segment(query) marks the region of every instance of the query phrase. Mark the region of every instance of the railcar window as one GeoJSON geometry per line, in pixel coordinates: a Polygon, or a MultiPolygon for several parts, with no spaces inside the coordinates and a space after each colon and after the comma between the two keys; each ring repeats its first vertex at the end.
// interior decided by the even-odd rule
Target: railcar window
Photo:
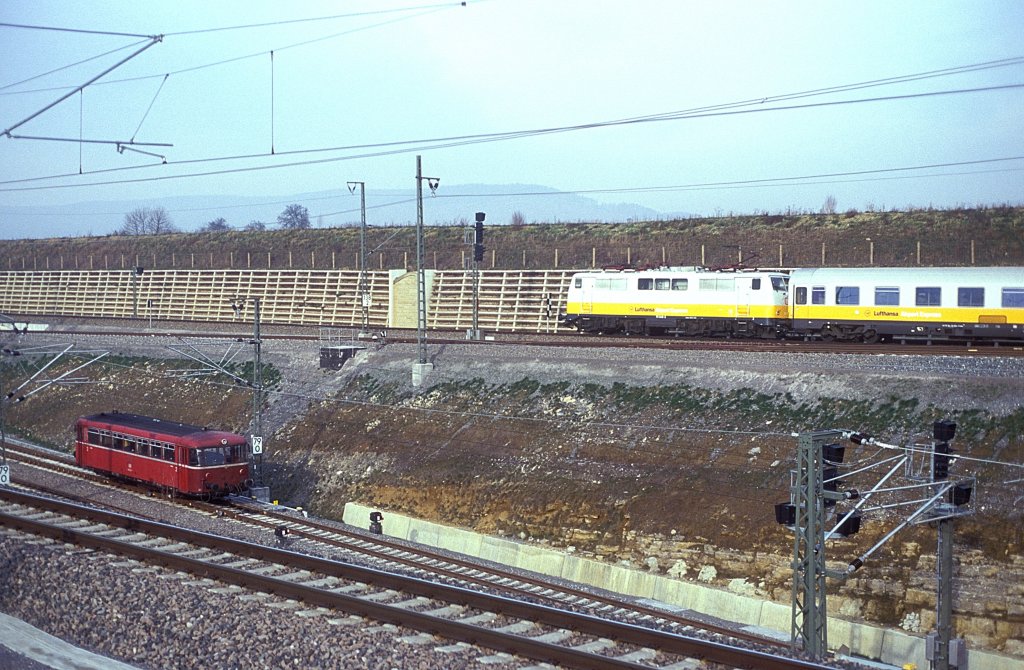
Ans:
{"type": "Polygon", "coordinates": [[[1024,308],[1024,288],[1006,288],[1002,289],[1002,307],[1024,308]]]}
{"type": "Polygon", "coordinates": [[[87,442],[94,445],[102,445],[100,431],[94,428],[89,428],[87,432],[87,442]]]}
{"type": "Polygon", "coordinates": [[[113,448],[113,440],[112,436],[110,432],[105,430],[101,430],[100,435],[101,445],[108,448],[113,448]]]}
{"type": "Polygon", "coordinates": [[[859,287],[843,287],[841,286],[836,288],[836,305],[860,305],[859,292],[859,287]]]}
{"type": "Polygon", "coordinates": [[[623,291],[627,290],[627,282],[625,278],[618,278],[614,279],[608,278],[595,279],[594,286],[595,290],[623,291]]]}
{"type": "Polygon", "coordinates": [[[939,306],[941,303],[941,287],[917,287],[915,290],[915,306],[939,306]]]}
{"type": "Polygon", "coordinates": [[[813,286],[811,292],[811,303],[815,305],[825,305],[825,288],[822,286],[813,286]]]}
{"type": "Polygon", "coordinates": [[[688,278],[677,278],[672,280],[672,290],[677,291],[683,291],[688,290],[688,278]]]}
{"type": "Polygon", "coordinates": [[[172,462],[175,461],[175,449],[173,445],[164,445],[164,460],[172,462]]]}
{"type": "Polygon", "coordinates": [[[703,278],[699,280],[699,288],[703,291],[733,291],[735,287],[735,280],[732,278],[711,278],[705,279],[703,278]]]}
{"type": "Polygon", "coordinates": [[[216,466],[240,462],[242,451],[239,445],[207,447],[193,450],[190,450],[190,465],[197,465],[203,467],[216,466]]]}
{"type": "Polygon", "coordinates": [[[670,290],[671,286],[670,278],[655,278],[655,290],[670,290]]]}
{"type": "Polygon", "coordinates": [[[786,292],[788,284],[786,278],[782,277],[771,277],[772,287],[774,291],[781,292],[786,292]]]}
{"type": "Polygon", "coordinates": [[[638,290],[653,290],[653,279],[649,278],[638,278],[638,290]]]}
{"type": "Polygon", "coordinates": [[[795,292],[795,300],[796,304],[801,305],[807,304],[807,287],[796,287],[795,292]]]}
{"type": "Polygon", "coordinates": [[[895,287],[876,287],[875,292],[874,304],[877,306],[899,306],[899,288],[895,287]]]}
{"type": "Polygon", "coordinates": [[[965,307],[984,307],[984,288],[972,288],[958,288],[958,306],[965,307]]]}

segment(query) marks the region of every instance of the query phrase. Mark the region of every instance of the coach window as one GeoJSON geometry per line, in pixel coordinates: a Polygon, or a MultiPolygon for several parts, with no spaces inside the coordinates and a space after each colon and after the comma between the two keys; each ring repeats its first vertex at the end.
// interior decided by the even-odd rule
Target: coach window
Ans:
{"type": "Polygon", "coordinates": [[[843,287],[841,286],[836,288],[836,305],[859,305],[859,287],[843,287]]]}
{"type": "Polygon", "coordinates": [[[1006,288],[1002,289],[1002,307],[1024,308],[1024,288],[1018,288],[1006,288]]]}
{"type": "Polygon", "coordinates": [[[814,286],[811,290],[811,303],[815,305],[825,305],[825,286],[814,286]]]}
{"type": "Polygon", "coordinates": [[[150,455],[150,441],[146,439],[140,439],[138,446],[138,455],[149,457],[150,455]]]}
{"type": "Polygon", "coordinates": [[[941,303],[941,287],[917,287],[915,290],[915,306],[939,306],[941,303]]]}
{"type": "Polygon", "coordinates": [[[795,292],[795,298],[796,304],[801,305],[807,304],[807,287],[796,287],[795,292]]]}
{"type": "Polygon", "coordinates": [[[877,306],[899,306],[899,288],[895,287],[876,287],[874,304],[877,306]]]}
{"type": "Polygon", "coordinates": [[[655,278],[655,290],[670,290],[670,279],[666,278],[655,278]]]}
{"type": "Polygon", "coordinates": [[[638,290],[652,290],[654,282],[652,278],[638,278],[638,290]]]}
{"type": "Polygon", "coordinates": [[[984,307],[984,288],[976,288],[970,287],[968,288],[958,288],[958,306],[963,307],[984,307]]]}
{"type": "Polygon", "coordinates": [[[99,430],[93,428],[89,428],[87,434],[87,443],[95,445],[100,445],[102,444],[99,430]]]}
{"type": "Polygon", "coordinates": [[[100,430],[100,442],[102,446],[109,448],[113,448],[113,439],[110,432],[106,430],[100,430]]]}
{"type": "Polygon", "coordinates": [[[170,444],[164,444],[164,460],[171,461],[171,462],[175,461],[175,449],[174,445],[170,444]]]}
{"type": "Polygon", "coordinates": [[[677,291],[683,291],[688,290],[688,278],[677,278],[672,280],[672,290],[677,291]]]}

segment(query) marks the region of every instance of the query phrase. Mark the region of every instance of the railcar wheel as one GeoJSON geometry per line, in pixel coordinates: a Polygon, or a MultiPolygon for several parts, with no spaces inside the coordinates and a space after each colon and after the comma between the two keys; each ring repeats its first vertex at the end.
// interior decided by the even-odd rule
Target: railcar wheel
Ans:
{"type": "Polygon", "coordinates": [[[869,344],[874,344],[879,342],[881,338],[877,331],[873,330],[866,330],[863,335],[863,342],[869,344]]]}

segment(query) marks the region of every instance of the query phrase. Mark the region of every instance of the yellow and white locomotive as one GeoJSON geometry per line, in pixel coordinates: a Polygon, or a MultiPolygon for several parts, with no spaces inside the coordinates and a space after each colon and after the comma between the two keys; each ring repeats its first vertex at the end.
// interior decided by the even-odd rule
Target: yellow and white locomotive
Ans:
{"type": "Polygon", "coordinates": [[[789,317],[787,303],[787,277],[783,273],[762,271],[716,271],[695,267],[671,267],[651,270],[607,270],[576,273],[571,279],[563,322],[582,332],[696,336],[780,337],[786,329],[789,317]]]}

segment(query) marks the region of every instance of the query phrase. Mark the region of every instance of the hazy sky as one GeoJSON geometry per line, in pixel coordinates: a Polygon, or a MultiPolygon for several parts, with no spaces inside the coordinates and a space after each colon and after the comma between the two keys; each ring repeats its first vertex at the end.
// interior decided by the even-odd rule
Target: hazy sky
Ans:
{"type": "MultiPolygon", "coordinates": [[[[718,213],[817,209],[832,195],[839,209],[1024,202],[1024,3],[1017,0],[807,2],[643,0],[489,0],[435,4],[413,0],[276,1],[182,0],[2,0],[1,23],[164,36],[161,41],[29,122],[22,122],[148,43],[145,37],[0,27],[0,129],[22,136],[173,144],[169,147],[135,145],[168,161],[115,146],[0,137],[0,205],[36,205],[188,195],[251,195],[268,197],[343,187],[346,181],[365,181],[368,189],[415,188],[415,155],[422,154],[424,175],[440,177],[441,192],[454,193],[460,184],[535,184],[587,194],[602,202],[635,202],[665,212],[718,213]],[[791,95],[930,72],[940,76],[810,96],[791,95]],[[500,139],[501,135],[546,129],[560,131],[500,139]],[[623,119],[631,123],[578,128],[623,119]]],[[[351,208],[351,201],[309,203],[312,217],[351,208]]],[[[523,195],[520,209],[528,218],[533,196],[523,195]]]]}

